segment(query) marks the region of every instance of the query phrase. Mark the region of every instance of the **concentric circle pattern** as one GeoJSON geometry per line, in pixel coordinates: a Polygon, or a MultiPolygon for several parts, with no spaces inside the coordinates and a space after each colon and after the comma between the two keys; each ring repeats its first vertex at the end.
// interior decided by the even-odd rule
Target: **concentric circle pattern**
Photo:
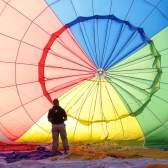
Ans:
{"type": "Polygon", "coordinates": [[[116,141],[143,141],[146,146],[167,146],[168,136],[164,134],[168,128],[167,124],[168,116],[167,112],[168,106],[167,98],[168,94],[167,86],[168,82],[168,47],[167,43],[168,35],[168,5],[166,0],[107,0],[101,1],[88,0],[0,0],[0,102],[0,142],[51,142],[51,126],[47,119],[47,114],[52,105],[52,99],[58,98],[62,107],[65,108],[68,115],[67,127],[68,137],[71,141],[105,140],[106,139],[116,141]]]}

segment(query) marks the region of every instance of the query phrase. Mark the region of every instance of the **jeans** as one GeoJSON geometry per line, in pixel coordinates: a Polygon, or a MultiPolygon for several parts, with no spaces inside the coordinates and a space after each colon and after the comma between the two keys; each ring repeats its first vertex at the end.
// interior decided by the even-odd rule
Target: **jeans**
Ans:
{"type": "Polygon", "coordinates": [[[53,140],[52,149],[53,152],[58,151],[59,139],[59,134],[60,136],[62,141],[63,147],[65,151],[69,150],[69,148],[67,136],[65,125],[66,124],[52,124],[52,136],[53,140]]]}

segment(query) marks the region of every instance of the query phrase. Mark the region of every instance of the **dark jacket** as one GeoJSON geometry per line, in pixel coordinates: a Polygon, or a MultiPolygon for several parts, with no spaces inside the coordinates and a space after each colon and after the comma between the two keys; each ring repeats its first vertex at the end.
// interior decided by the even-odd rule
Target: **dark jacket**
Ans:
{"type": "Polygon", "coordinates": [[[67,116],[65,111],[62,107],[58,106],[52,106],[54,107],[50,109],[48,115],[48,121],[52,123],[53,124],[60,124],[64,123],[65,120],[67,120],[67,116]]]}

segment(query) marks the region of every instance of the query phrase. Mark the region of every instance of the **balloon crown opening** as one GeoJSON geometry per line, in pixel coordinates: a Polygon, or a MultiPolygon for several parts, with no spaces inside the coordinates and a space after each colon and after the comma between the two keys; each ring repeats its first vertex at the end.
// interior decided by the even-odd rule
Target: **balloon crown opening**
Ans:
{"type": "Polygon", "coordinates": [[[96,73],[96,77],[98,77],[100,79],[104,79],[105,77],[105,70],[101,68],[97,69],[96,73]]]}

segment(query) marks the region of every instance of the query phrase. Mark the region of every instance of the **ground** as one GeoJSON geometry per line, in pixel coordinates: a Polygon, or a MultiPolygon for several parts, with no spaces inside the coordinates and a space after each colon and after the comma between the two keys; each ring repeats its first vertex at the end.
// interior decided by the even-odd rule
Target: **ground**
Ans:
{"type": "MultiPolygon", "coordinates": [[[[65,156],[57,156],[51,157],[47,159],[41,160],[23,160],[16,162],[8,164],[1,157],[0,162],[0,167],[6,168],[10,167],[11,168],[25,168],[29,167],[38,168],[51,168],[49,167],[56,168],[54,167],[61,168],[59,167],[80,168],[84,167],[91,168],[121,168],[125,167],[132,168],[168,168],[168,151],[155,148],[143,148],[141,144],[132,144],[132,145],[125,143],[118,143],[107,141],[103,142],[87,142],[83,143],[79,142],[70,144],[70,154],[65,156]]],[[[29,150],[33,150],[37,148],[37,145],[31,144],[28,145],[22,144],[18,145],[1,145],[0,148],[1,151],[8,151],[29,150]]],[[[47,148],[50,149],[50,145],[46,144],[42,144],[47,148]]],[[[62,150],[62,145],[60,145],[60,150],[62,150]]]]}

